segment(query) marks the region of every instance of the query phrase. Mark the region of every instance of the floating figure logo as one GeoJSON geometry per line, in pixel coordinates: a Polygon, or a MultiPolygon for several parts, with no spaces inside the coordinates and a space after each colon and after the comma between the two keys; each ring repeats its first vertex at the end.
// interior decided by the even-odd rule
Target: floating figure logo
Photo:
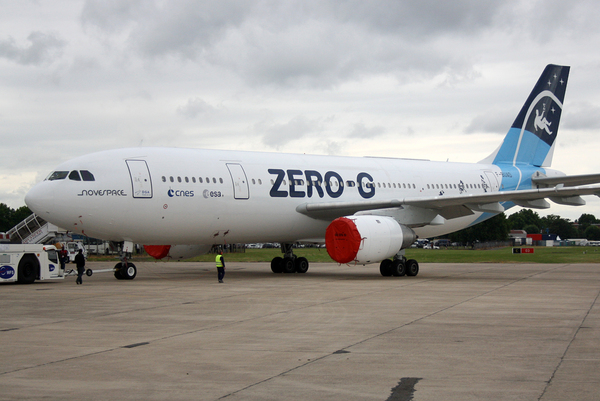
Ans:
{"type": "Polygon", "coordinates": [[[541,129],[547,132],[549,136],[553,134],[552,133],[548,127],[552,124],[544,117],[543,116],[543,112],[541,115],[536,108],[536,116],[534,122],[534,126],[536,130],[541,129]]]}

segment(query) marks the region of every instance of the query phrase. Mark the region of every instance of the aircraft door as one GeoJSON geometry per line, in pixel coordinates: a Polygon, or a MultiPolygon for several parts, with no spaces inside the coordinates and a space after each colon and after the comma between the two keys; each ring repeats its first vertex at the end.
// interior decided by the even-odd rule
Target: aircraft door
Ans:
{"type": "Polygon", "coordinates": [[[132,184],[132,192],[133,198],[152,198],[153,194],[150,173],[146,161],[142,160],[126,160],[128,167],[132,184]]]}
{"type": "Polygon", "coordinates": [[[491,192],[497,192],[499,189],[499,184],[495,174],[491,171],[485,171],[485,175],[486,175],[489,186],[491,190],[491,192]]]}
{"type": "Polygon", "coordinates": [[[249,186],[245,172],[241,164],[227,163],[226,165],[228,169],[232,179],[235,199],[249,199],[249,186]]]}

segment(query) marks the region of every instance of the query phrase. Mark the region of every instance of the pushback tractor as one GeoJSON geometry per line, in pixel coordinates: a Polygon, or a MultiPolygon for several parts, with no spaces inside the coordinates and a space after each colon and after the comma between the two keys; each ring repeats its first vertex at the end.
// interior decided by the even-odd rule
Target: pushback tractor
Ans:
{"type": "Polygon", "coordinates": [[[63,279],[65,276],[65,270],[61,268],[58,257],[58,253],[55,247],[51,245],[27,244],[0,244],[0,283],[15,282],[26,284],[30,284],[37,280],[48,280],[63,279]]]}

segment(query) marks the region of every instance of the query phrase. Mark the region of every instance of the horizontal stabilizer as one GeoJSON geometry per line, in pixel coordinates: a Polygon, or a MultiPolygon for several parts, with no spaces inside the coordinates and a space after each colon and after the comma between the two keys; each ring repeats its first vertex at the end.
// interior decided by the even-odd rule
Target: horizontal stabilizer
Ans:
{"type": "Polygon", "coordinates": [[[568,176],[548,177],[532,177],[531,179],[534,185],[538,185],[540,187],[547,187],[561,185],[561,184],[568,187],[573,186],[586,185],[600,183],[600,174],[588,174],[586,175],[572,175],[568,176]]]}

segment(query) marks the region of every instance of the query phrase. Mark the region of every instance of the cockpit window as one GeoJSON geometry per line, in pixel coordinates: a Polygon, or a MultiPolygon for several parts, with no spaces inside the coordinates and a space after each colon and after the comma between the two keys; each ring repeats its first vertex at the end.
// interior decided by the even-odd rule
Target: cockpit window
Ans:
{"type": "Polygon", "coordinates": [[[86,170],[82,170],[80,171],[83,181],[95,181],[95,179],[92,173],[86,170]]]}
{"type": "Polygon", "coordinates": [[[81,181],[81,179],[78,171],[77,170],[73,170],[69,175],[69,179],[72,180],[77,181],[81,181]]]}
{"type": "Polygon", "coordinates": [[[56,171],[54,172],[49,175],[48,180],[52,181],[53,180],[61,180],[66,178],[69,173],[68,171],[56,171]]]}

